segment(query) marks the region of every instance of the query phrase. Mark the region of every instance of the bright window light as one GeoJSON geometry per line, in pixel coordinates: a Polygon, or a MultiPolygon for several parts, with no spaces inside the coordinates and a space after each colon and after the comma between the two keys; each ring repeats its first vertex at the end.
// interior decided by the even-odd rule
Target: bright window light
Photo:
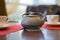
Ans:
{"type": "Polygon", "coordinates": [[[19,0],[20,5],[21,4],[32,5],[33,5],[33,0],[19,0]]]}
{"type": "Polygon", "coordinates": [[[56,0],[39,0],[39,4],[44,5],[55,5],[56,4],[56,0]]]}

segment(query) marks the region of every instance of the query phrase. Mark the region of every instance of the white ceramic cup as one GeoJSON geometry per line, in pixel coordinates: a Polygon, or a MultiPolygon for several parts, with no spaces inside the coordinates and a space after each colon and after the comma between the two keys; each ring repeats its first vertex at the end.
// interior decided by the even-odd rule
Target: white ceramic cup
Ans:
{"type": "Polygon", "coordinates": [[[51,24],[57,24],[59,21],[59,15],[47,15],[47,22],[51,24]]]}
{"type": "Polygon", "coordinates": [[[7,16],[0,16],[0,28],[5,27],[6,27],[5,24],[7,24],[7,16]]]}
{"type": "Polygon", "coordinates": [[[0,22],[6,22],[7,20],[7,16],[0,16],[0,22]]]}

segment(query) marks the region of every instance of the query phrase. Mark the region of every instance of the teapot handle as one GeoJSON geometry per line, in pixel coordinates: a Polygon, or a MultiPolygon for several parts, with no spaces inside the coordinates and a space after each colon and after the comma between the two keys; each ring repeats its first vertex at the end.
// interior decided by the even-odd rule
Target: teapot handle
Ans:
{"type": "Polygon", "coordinates": [[[22,16],[23,17],[25,14],[22,15],[22,16]]]}
{"type": "Polygon", "coordinates": [[[23,14],[22,17],[26,16],[27,15],[29,14],[23,14]]]}

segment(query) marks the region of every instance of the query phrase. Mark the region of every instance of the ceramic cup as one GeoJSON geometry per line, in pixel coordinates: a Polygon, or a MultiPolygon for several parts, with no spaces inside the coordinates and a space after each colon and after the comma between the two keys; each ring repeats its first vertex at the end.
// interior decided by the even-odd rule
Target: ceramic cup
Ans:
{"type": "Polygon", "coordinates": [[[0,16],[0,28],[5,27],[5,24],[7,24],[7,16],[0,16]]]}
{"type": "Polygon", "coordinates": [[[0,22],[6,22],[7,21],[7,17],[5,16],[0,16],[0,22]]]}
{"type": "Polygon", "coordinates": [[[51,24],[57,24],[59,21],[59,15],[47,15],[47,22],[51,24]]]}

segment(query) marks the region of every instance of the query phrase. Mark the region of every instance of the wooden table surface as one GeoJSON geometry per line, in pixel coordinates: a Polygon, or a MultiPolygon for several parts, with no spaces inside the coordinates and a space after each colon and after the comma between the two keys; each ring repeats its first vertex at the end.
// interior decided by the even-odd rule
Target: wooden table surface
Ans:
{"type": "Polygon", "coordinates": [[[27,31],[21,30],[13,33],[7,34],[9,35],[0,36],[0,40],[60,40],[60,30],[56,30],[46,29],[42,29],[42,31],[27,31]]]}

